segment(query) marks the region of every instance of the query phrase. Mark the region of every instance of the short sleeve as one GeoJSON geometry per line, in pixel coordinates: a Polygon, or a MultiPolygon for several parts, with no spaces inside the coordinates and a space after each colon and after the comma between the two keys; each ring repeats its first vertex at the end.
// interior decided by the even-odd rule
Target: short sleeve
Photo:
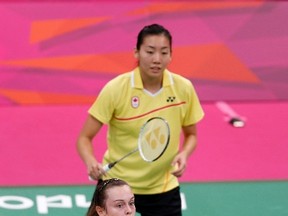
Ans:
{"type": "Polygon", "coordinates": [[[199,100],[198,96],[192,83],[190,81],[189,88],[187,88],[187,92],[188,101],[187,108],[184,120],[183,125],[186,126],[198,123],[204,116],[204,112],[199,100]]]}
{"type": "Polygon", "coordinates": [[[114,101],[113,91],[111,91],[110,84],[111,83],[107,83],[101,91],[97,98],[88,111],[88,113],[101,122],[105,124],[107,124],[110,120],[112,117],[114,110],[114,101]]]}

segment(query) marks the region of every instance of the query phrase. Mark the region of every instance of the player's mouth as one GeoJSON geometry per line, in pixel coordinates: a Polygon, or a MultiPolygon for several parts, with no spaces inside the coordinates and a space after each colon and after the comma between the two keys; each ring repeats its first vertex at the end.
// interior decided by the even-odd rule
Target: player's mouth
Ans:
{"type": "Polygon", "coordinates": [[[150,69],[153,73],[157,73],[161,72],[161,67],[151,67],[150,69]]]}

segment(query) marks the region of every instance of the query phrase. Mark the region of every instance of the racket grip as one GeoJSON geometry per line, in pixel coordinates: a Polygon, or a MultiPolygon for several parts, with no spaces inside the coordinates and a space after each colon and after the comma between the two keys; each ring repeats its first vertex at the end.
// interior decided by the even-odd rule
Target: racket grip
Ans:
{"type": "Polygon", "coordinates": [[[104,171],[106,172],[110,170],[109,164],[106,164],[103,168],[104,171]]]}
{"type": "Polygon", "coordinates": [[[103,168],[104,171],[107,172],[113,167],[114,167],[114,165],[118,162],[114,162],[112,163],[106,164],[103,168]]]}
{"type": "MultiPolygon", "coordinates": [[[[103,169],[106,173],[107,172],[118,162],[113,162],[115,163],[110,163],[105,165],[104,167],[103,165],[103,169]]],[[[88,179],[91,181],[95,181],[92,177],[88,175],[88,179]]]]}

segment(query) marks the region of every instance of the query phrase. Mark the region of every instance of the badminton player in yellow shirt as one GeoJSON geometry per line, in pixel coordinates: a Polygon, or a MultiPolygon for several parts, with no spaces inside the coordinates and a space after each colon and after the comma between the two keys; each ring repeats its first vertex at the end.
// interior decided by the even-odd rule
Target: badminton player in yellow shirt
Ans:
{"type": "MultiPolygon", "coordinates": [[[[172,72],[167,69],[172,57],[172,37],[169,31],[159,24],[152,24],[143,28],[138,34],[135,55],[139,65],[134,70],[120,75],[110,81],[106,84],[89,110],[87,119],[81,131],[77,141],[77,148],[80,156],[87,167],[88,174],[93,180],[113,178],[119,178],[125,180],[131,187],[135,196],[136,211],[143,216],[182,216],[181,207],[180,191],[178,179],[184,173],[188,158],[195,149],[197,142],[196,124],[203,118],[204,114],[195,90],[190,80],[172,72]],[[160,117],[166,120],[170,128],[170,139],[169,144],[163,155],[155,162],[147,163],[136,153],[131,155],[120,162],[106,173],[102,165],[115,161],[137,147],[139,132],[142,125],[151,117],[160,117]],[[93,138],[97,135],[103,124],[108,124],[107,145],[107,150],[102,161],[94,157],[93,138]],[[181,132],[183,136],[183,143],[180,143],[181,132]]],[[[100,143],[96,143],[96,151],[100,143]]]]}

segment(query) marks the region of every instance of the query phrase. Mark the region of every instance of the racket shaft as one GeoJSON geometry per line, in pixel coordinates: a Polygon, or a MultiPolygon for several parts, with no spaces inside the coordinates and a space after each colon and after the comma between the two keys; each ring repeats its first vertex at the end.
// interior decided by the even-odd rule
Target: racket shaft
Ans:
{"type": "Polygon", "coordinates": [[[114,165],[115,165],[119,162],[125,159],[125,158],[138,151],[138,148],[135,149],[124,156],[116,161],[113,162],[105,165],[103,168],[105,172],[109,171],[110,169],[114,167],[114,165]]]}

